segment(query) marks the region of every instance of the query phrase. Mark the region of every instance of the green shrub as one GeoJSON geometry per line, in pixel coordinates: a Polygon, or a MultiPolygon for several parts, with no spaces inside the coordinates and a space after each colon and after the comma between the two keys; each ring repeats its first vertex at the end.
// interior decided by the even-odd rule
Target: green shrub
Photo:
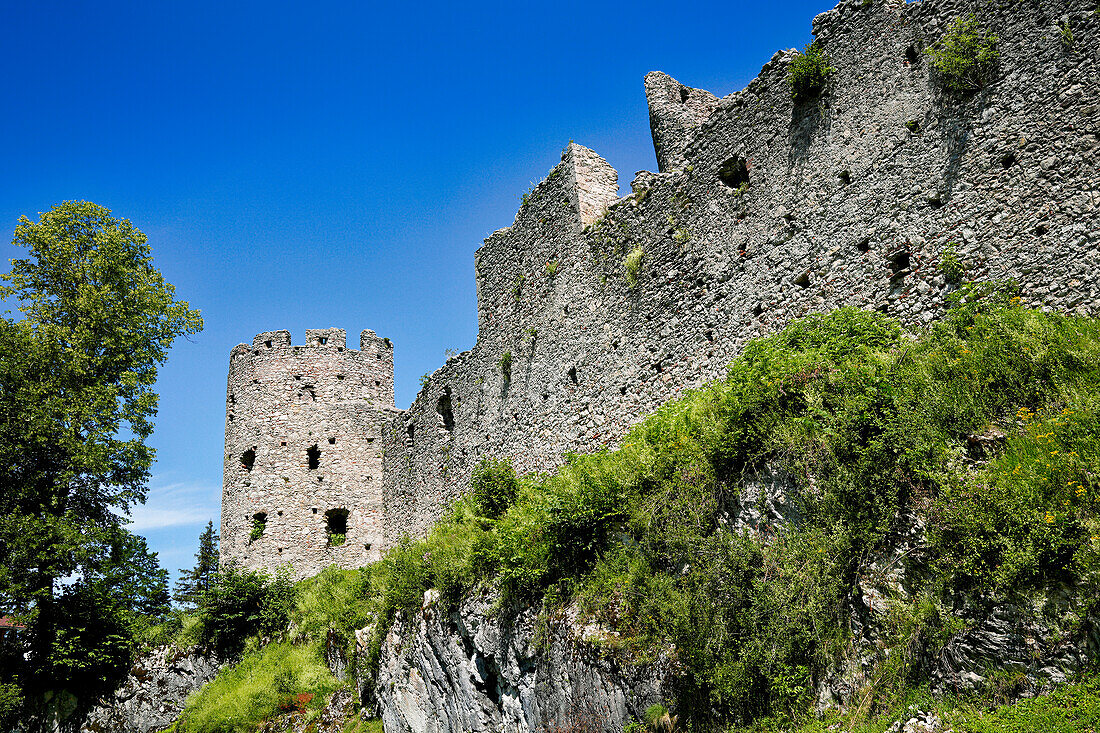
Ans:
{"type": "Polygon", "coordinates": [[[0,729],[15,731],[19,730],[18,723],[25,718],[23,711],[23,704],[24,700],[21,688],[17,684],[0,682],[0,729]]]}
{"type": "Polygon", "coordinates": [[[470,495],[475,508],[480,515],[492,519],[498,519],[515,500],[519,485],[510,460],[495,460],[484,457],[473,470],[470,482],[470,495]]]}
{"type": "Polygon", "coordinates": [[[510,383],[512,375],[512,369],[513,357],[512,353],[509,349],[508,351],[503,352],[499,360],[498,365],[501,371],[505,384],[510,383]]]}
{"type": "Polygon", "coordinates": [[[995,76],[999,53],[997,47],[999,39],[981,26],[975,16],[957,17],[951,24],[944,36],[925,50],[942,85],[949,91],[965,93],[976,91],[985,87],[995,76]]]}
{"type": "Polygon", "coordinates": [[[798,54],[791,60],[788,73],[788,79],[792,100],[797,104],[802,104],[815,98],[824,92],[831,77],[836,71],[818,41],[814,41],[807,45],[802,53],[798,54]]]}
{"type": "Polygon", "coordinates": [[[645,251],[641,246],[637,246],[631,252],[627,254],[623,261],[625,276],[628,286],[632,288],[636,286],[641,269],[643,260],[645,256],[645,251]]]}
{"type": "Polygon", "coordinates": [[[258,515],[253,517],[250,531],[249,542],[250,544],[263,536],[265,528],[266,522],[264,518],[258,515]]]}
{"type": "Polygon", "coordinates": [[[231,566],[221,570],[209,590],[201,597],[198,611],[201,622],[199,637],[203,643],[211,645],[223,655],[230,656],[240,653],[250,636],[255,634],[274,635],[286,630],[295,591],[286,567],[280,568],[274,577],[262,572],[231,566]]]}
{"type": "Polygon", "coordinates": [[[549,278],[553,278],[556,274],[559,268],[559,264],[560,264],[558,260],[554,260],[545,262],[545,269],[546,273],[549,278]]]}

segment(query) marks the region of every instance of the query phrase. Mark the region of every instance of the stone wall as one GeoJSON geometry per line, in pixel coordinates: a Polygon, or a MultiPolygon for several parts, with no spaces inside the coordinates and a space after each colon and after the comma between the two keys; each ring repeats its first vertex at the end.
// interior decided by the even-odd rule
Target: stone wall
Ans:
{"type": "Polygon", "coordinates": [[[296,578],[312,575],[331,563],[354,568],[378,559],[382,537],[381,480],[382,435],[394,416],[392,345],[369,330],[362,333],[359,350],[347,349],[345,332],[340,329],[307,330],[305,346],[292,346],[289,331],[266,332],[256,336],[251,345],[240,344],[231,351],[228,383],[221,536],[221,562],[239,561],[244,567],[273,569],[284,563],[291,563],[296,578]],[[262,535],[252,531],[262,525],[262,535]]]}
{"type": "Polygon", "coordinates": [[[749,338],[774,331],[793,318],[846,305],[878,309],[918,326],[940,315],[951,288],[939,265],[952,249],[975,280],[1014,278],[1022,283],[1024,304],[1081,313],[1100,313],[1100,79],[1098,73],[1100,22],[1093,0],[921,0],[917,2],[846,0],[814,20],[813,32],[836,68],[830,88],[818,102],[794,106],[786,78],[793,51],[778,52],[747,88],[719,100],[657,72],[646,77],[646,89],[661,173],[638,173],[629,196],[616,198],[616,172],[591,150],[570,143],[559,165],[525,199],[512,226],[492,234],[475,256],[480,330],[476,345],[435,371],[411,407],[386,429],[383,480],[386,544],[423,532],[466,487],[471,469],[481,456],[511,457],[520,471],[548,470],[567,452],[613,446],[637,420],[660,404],[721,374],[749,338]],[[951,20],[970,13],[1001,38],[997,80],[975,95],[954,98],[941,92],[923,50],[943,34],[951,20]],[[643,255],[636,282],[631,284],[623,259],[639,247],[643,255]],[[1069,22],[1074,42],[1066,45],[1059,27],[1069,22]]]}

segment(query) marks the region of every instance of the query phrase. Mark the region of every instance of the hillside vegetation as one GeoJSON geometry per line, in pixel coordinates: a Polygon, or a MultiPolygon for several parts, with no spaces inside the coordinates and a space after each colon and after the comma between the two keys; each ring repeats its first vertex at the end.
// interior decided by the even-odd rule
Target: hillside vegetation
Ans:
{"type": "MultiPolygon", "coordinates": [[[[507,463],[485,460],[474,474],[472,490],[424,540],[404,542],[369,569],[355,573],[327,572],[302,587],[289,638],[307,639],[315,651],[326,623],[347,632],[377,618],[371,647],[360,663],[367,678],[376,667],[383,637],[396,613],[418,613],[426,590],[436,588],[445,607],[454,607],[469,593],[490,589],[502,595],[501,609],[535,605],[549,615],[573,603],[608,630],[607,651],[641,663],[666,654],[679,669],[677,699],[666,701],[684,729],[819,727],[810,714],[821,677],[858,651],[851,621],[865,575],[886,559],[905,567],[906,585],[896,588],[876,639],[885,650],[844,720],[881,731],[915,699],[927,699],[930,666],[946,643],[984,609],[1058,588],[1069,594],[1070,611],[1054,621],[1066,639],[1086,633],[1096,612],[1100,535],[1096,501],[1100,488],[1100,321],[1022,308],[1010,287],[965,287],[958,291],[947,314],[927,329],[910,334],[889,316],[850,308],[805,318],[748,345],[725,378],[667,405],[637,424],[617,450],[570,457],[553,473],[518,477],[507,463]],[[788,482],[780,522],[764,511],[761,521],[737,522],[744,482],[768,472],[788,482]],[[916,546],[903,557],[890,559],[899,535],[916,533],[916,546]],[[336,601],[300,601],[330,585],[336,601]],[[311,603],[325,614],[303,612],[311,603]]],[[[1007,672],[976,702],[960,703],[957,730],[986,730],[981,706],[1025,683],[1007,672]]],[[[245,730],[214,723],[213,691],[194,698],[178,730],[245,730]]],[[[244,659],[256,669],[279,670],[284,653],[265,646],[244,659]]],[[[326,691],[330,683],[299,670],[284,691],[326,691]]],[[[1095,718],[1096,684],[1084,683],[1076,699],[1095,718]]],[[[265,694],[252,719],[277,705],[278,694],[265,694]]],[[[266,670],[265,682],[249,684],[282,689],[266,670]]]]}

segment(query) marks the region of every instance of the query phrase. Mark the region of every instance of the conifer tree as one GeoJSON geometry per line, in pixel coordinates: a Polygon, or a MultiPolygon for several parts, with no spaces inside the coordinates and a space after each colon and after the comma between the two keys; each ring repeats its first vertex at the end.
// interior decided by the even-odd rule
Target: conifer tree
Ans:
{"type": "Polygon", "coordinates": [[[186,608],[192,609],[196,607],[203,596],[210,588],[218,573],[218,535],[211,519],[199,539],[199,548],[195,556],[197,564],[190,570],[183,569],[174,590],[175,599],[178,604],[186,608]]]}

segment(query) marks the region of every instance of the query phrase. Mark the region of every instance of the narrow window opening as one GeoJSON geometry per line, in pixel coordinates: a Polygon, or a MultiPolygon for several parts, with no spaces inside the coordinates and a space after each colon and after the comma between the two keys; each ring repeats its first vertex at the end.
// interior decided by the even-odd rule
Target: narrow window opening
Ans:
{"type": "Polygon", "coordinates": [[[366,550],[370,550],[372,546],[371,543],[365,543],[364,545],[364,549],[366,550]]]}
{"type": "Polygon", "coordinates": [[[621,395],[625,395],[627,391],[627,387],[625,386],[621,386],[619,390],[621,395]]]}
{"type": "Polygon", "coordinates": [[[266,349],[267,348],[272,348],[273,342],[270,340],[264,341],[266,349]]]}
{"type": "Polygon", "coordinates": [[[680,99],[681,103],[686,103],[690,95],[690,91],[688,87],[681,85],[679,90],[680,94],[680,99]]]}
{"type": "Polygon", "coordinates": [[[336,438],[334,437],[330,437],[328,440],[328,441],[330,445],[334,445],[336,442],[336,438]]]}
{"type": "Polygon", "coordinates": [[[718,173],[720,181],[726,186],[733,189],[740,189],[749,183],[749,173],[746,160],[740,156],[735,156],[725,161],[720,167],[718,173]]]}
{"type": "Polygon", "coordinates": [[[318,468],[321,454],[321,452],[316,444],[307,449],[306,453],[307,457],[307,465],[310,470],[314,470],[318,468]]]}
{"type": "Polygon", "coordinates": [[[311,507],[312,513],[314,515],[318,513],[318,508],[316,507],[311,507]]]}
{"type": "Polygon", "coordinates": [[[249,542],[250,544],[263,536],[266,526],[267,516],[265,512],[260,512],[253,515],[249,542]]]}
{"type": "Polygon", "coordinates": [[[320,345],[326,345],[327,343],[327,337],[319,337],[318,341],[320,345]]]}
{"type": "Polygon", "coordinates": [[[240,459],[242,464],[246,471],[251,472],[254,466],[256,457],[256,451],[254,447],[247,450],[242,454],[240,459]]]}
{"type": "Polygon", "coordinates": [[[567,374],[572,384],[577,385],[578,383],[577,371],[575,366],[571,366],[567,372],[567,374]]]}
{"type": "Polygon", "coordinates": [[[436,410],[442,425],[448,432],[453,431],[455,423],[452,404],[451,388],[448,386],[443,388],[443,393],[437,401],[436,410]]]}
{"type": "Polygon", "coordinates": [[[287,442],[285,441],[281,441],[280,445],[283,447],[285,447],[287,444],[287,442]]]}
{"type": "Polygon", "coordinates": [[[326,530],[328,537],[328,545],[335,547],[345,544],[348,526],[348,510],[345,508],[334,508],[325,512],[326,530]]]}
{"type": "Polygon", "coordinates": [[[907,63],[911,66],[919,66],[921,59],[921,55],[914,44],[910,44],[905,51],[905,56],[907,63]]]}
{"type": "Polygon", "coordinates": [[[337,380],[341,380],[341,381],[345,379],[345,375],[344,375],[340,374],[342,375],[337,375],[337,380]]]}
{"type": "Polygon", "coordinates": [[[1007,170],[1009,168],[1016,162],[1017,158],[1015,152],[1008,152],[1002,157],[1000,161],[1002,168],[1007,170]]]}

